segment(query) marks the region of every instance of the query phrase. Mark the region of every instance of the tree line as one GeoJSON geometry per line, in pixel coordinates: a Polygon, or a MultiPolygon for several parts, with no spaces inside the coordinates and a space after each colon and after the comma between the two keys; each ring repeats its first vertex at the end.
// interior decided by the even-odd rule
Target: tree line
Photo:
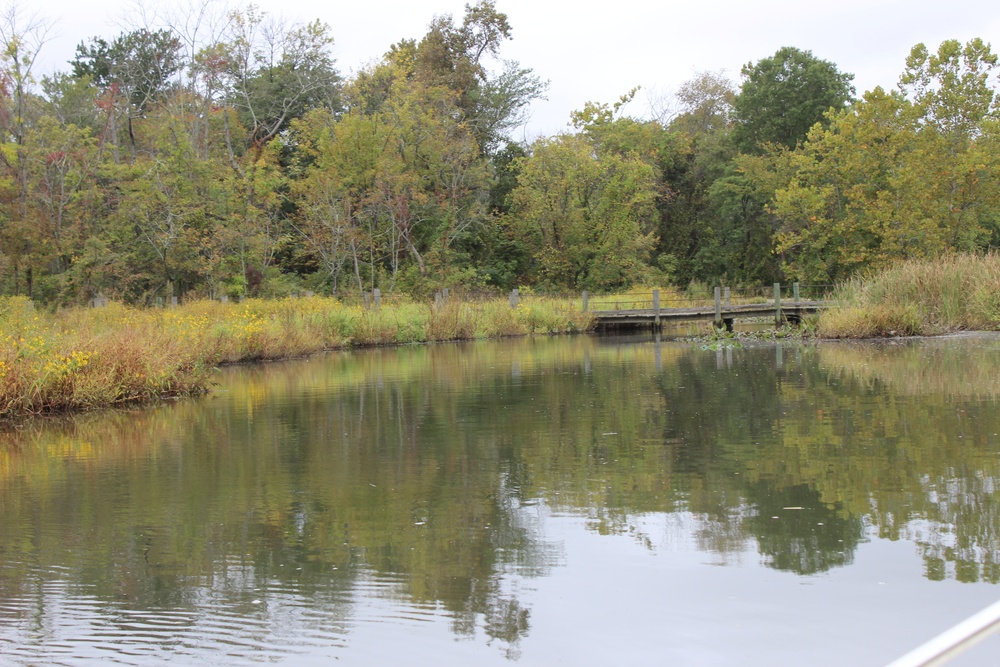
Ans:
{"type": "Polygon", "coordinates": [[[871,90],[856,99],[851,75],[806,51],[788,47],[742,69],[739,87],[721,72],[703,72],[677,89],[670,113],[651,118],[627,114],[635,89],[613,104],[590,103],[572,114],[568,131],[528,143],[511,139],[532,104],[548,87],[532,70],[502,56],[513,29],[493,0],[479,0],[460,17],[436,16],[421,39],[398,41],[380,58],[345,79],[332,58],[333,31],[320,21],[287,25],[251,6],[216,16],[208,10],[167,16],[159,23],[81,42],[67,70],[37,79],[33,70],[48,26],[8,10],[0,19],[0,294],[25,294],[43,302],[71,305],[101,294],[140,304],[175,296],[276,296],[306,289],[345,296],[377,288],[417,295],[442,287],[612,291],[643,283],[760,284],[785,279],[827,283],[899,259],[1000,246],[997,57],[982,40],[913,47],[896,88],[871,90]]]}

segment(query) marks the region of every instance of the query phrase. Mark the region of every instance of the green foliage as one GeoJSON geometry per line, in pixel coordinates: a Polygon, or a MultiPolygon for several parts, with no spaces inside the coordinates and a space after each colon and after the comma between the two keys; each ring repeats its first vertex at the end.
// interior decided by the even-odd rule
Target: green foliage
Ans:
{"type": "Polygon", "coordinates": [[[834,63],[816,58],[810,51],[804,51],[791,47],[783,47],[772,56],[744,66],[742,70],[743,82],[733,104],[735,121],[734,140],[744,153],[757,153],[767,144],[771,143],[793,148],[803,139],[814,124],[821,122],[829,109],[840,110],[854,95],[853,74],[840,73],[834,63]]]}
{"type": "Polygon", "coordinates": [[[577,288],[602,291],[629,286],[642,276],[644,265],[655,240],[652,230],[655,212],[655,183],[653,169],[637,157],[612,154],[597,158],[590,143],[579,137],[562,136],[554,139],[537,141],[530,157],[523,159],[518,187],[512,193],[512,207],[506,218],[511,237],[519,241],[533,253],[528,275],[531,281],[556,289],[577,288]]]}
{"type": "Polygon", "coordinates": [[[945,42],[936,56],[929,56],[922,44],[914,48],[901,81],[901,88],[911,96],[874,89],[849,109],[830,115],[829,128],[815,127],[794,160],[795,175],[775,193],[774,210],[782,222],[776,249],[785,256],[787,272],[798,279],[814,282],[842,280],[862,269],[884,267],[894,260],[938,256],[947,250],[972,251],[987,248],[997,236],[997,208],[1000,203],[1000,165],[995,148],[1000,140],[997,110],[988,80],[995,76],[997,57],[977,39],[961,49],[956,42],[945,42]]]}
{"type": "Polygon", "coordinates": [[[70,62],[73,77],[80,79],[87,78],[102,90],[115,89],[113,95],[121,94],[135,109],[143,110],[165,92],[173,76],[182,69],[181,41],[177,35],[166,29],[151,31],[143,28],[119,35],[110,43],[99,37],[93,38],[89,44],[82,43],[77,46],[75,58],[70,62]]]}
{"type": "Polygon", "coordinates": [[[501,57],[513,27],[491,0],[466,6],[463,17],[438,16],[420,39],[400,40],[378,60],[343,82],[332,58],[332,29],[319,21],[285,26],[252,6],[228,14],[224,29],[205,42],[154,26],[80,44],[69,73],[55,73],[36,91],[31,69],[39,42],[30,35],[9,34],[1,46],[10,97],[0,149],[0,292],[67,306],[101,295],[143,305],[174,296],[281,296],[308,289],[352,297],[374,289],[425,296],[442,287],[511,287],[530,284],[547,289],[619,290],[641,281],[766,284],[787,276],[815,282],[838,280],[897,259],[1000,247],[1000,125],[994,93],[997,59],[982,40],[943,43],[935,54],[918,44],[908,58],[898,93],[871,92],[847,109],[851,77],[809,53],[789,48],[746,68],[739,93],[722,73],[702,72],[679,88],[672,120],[628,116],[637,88],[611,104],[589,103],[571,116],[572,131],[525,146],[510,142],[510,134],[546,87],[531,71],[501,57]]]}
{"type": "Polygon", "coordinates": [[[426,35],[415,46],[402,44],[388,55],[394,64],[403,66],[404,74],[427,87],[444,87],[455,93],[462,118],[468,124],[479,147],[485,153],[493,153],[507,138],[507,133],[525,121],[527,107],[531,102],[542,97],[548,85],[531,72],[513,61],[505,61],[499,74],[491,72],[486,61],[499,57],[502,43],[511,38],[511,28],[506,14],[497,11],[494,0],[480,0],[474,5],[465,4],[465,13],[461,25],[456,25],[450,15],[438,16],[432,22],[426,35]]]}

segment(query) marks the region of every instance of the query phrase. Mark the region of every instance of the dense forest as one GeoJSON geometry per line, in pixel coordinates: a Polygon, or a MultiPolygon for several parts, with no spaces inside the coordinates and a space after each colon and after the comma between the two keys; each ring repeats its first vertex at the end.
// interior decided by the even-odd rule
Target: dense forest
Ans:
{"type": "Polygon", "coordinates": [[[572,114],[569,131],[525,145],[510,138],[548,86],[529,68],[502,57],[513,28],[491,0],[480,0],[460,17],[436,16],[420,40],[401,40],[351,78],[342,77],[330,53],[334,36],[323,22],[287,25],[250,6],[221,16],[189,15],[173,24],[144,26],[81,42],[66,71],[41,78],[32,70],[47,33],[45,21],[25,22],[11,10],[0,22],[0,294],[21,294],[49,304],[82,303],[98,294],[143,305],[166,297],[278,296],[304,290],[344,296],[372,289],[420,295],[441,288],[614,291],[638,284],[760,284],[786,279],[826,284],[896,260],[1000,247],[1000,107],[997,57],[982,40],[913,47],[896,84],[856,96],[852,75],[804,50],[787,47],[742,69],[738,85],[720,72],[702,72],[678,88],[669,113],[653,118],[628,115],[634,89],[614,103],[592,102],[572,114]]]}

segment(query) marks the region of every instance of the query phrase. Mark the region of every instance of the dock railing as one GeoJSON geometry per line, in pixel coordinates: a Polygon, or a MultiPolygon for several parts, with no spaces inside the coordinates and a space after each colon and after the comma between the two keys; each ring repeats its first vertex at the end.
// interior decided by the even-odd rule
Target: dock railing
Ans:
{"type": "Polygon", "coordinates": [[[739,305],[773,303],[776,297],[787,302],[812,301],[829,301],[834,285],[801,283],[788,283],[757,287],[738,287],[722,286],[690,291],[656,290],[646,293],[633,292],[621,295],[595,295],[585,291],[581,294],[583,311],[617,311],[654,309],[659,295],[659,306],[665,309],[678,308],[711,307],[715,302],[724,307],[739,305]]]}

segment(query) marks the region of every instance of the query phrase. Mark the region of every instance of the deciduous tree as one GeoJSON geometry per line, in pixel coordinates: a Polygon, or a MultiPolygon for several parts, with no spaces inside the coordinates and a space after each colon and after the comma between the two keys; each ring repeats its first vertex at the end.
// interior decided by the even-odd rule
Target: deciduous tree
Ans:
{"type": "Polygon", "coordinates": [[[809,51],[804,51],[791,47],[783,47],[772,56],[744,66],[742,70],[743,82],[733,104],[735,124],[734,139],[739,149],[745,153],[759,153],[768,142],[791,148],[804,139],[812,125],[823,121],[825,113],[830,109],[842,109],[854,95],[853,74],[841,73],[834,63],[817,58],[809,51]]]}

